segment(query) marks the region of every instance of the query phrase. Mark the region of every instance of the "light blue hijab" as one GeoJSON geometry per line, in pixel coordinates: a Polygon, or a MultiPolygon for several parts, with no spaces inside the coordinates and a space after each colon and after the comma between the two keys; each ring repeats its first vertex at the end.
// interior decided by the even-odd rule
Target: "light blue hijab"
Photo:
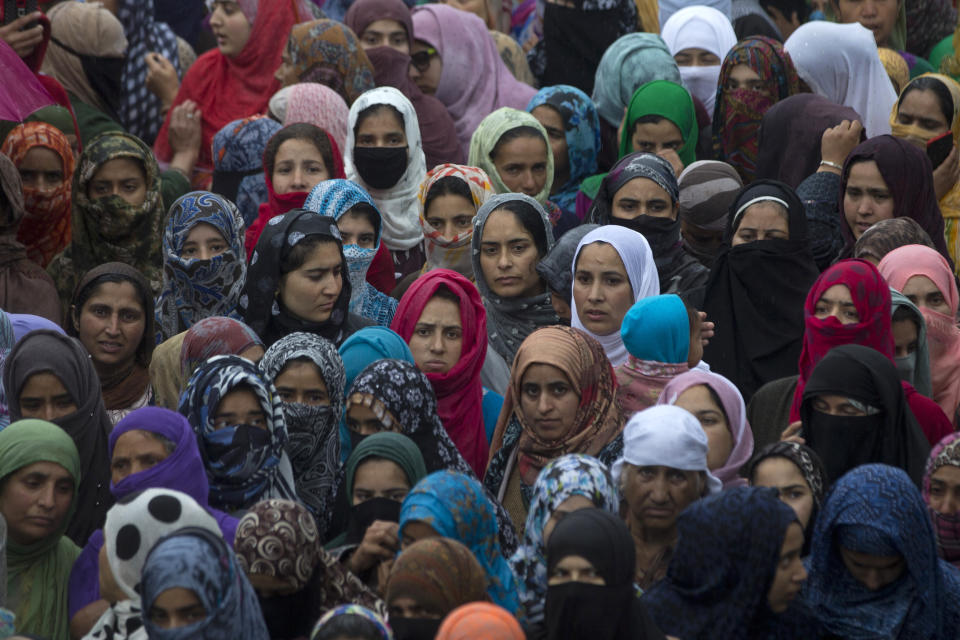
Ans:
{"type": "Polygon", "coordinates": [[[597,69],[592,97],[600,116],[615,128],[619,126],[628,105],[635,91],[644,84],[656,80],[666,80],[682,86],[679,68],[665,43],[659,35],[650,33],[630,33],[616,40],[605,52],[597,69]]]}

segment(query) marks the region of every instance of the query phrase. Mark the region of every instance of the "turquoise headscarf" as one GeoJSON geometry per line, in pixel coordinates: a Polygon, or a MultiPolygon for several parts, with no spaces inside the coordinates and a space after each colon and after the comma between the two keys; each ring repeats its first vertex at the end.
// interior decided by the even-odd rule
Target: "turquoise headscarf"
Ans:
{"type": "Polygon", "coordinates": [[[690,324],[686,307],[679,296],[672,293],[640,299],[627,312],[621,325],[621,336],[628,352],[638,360],[677,364],[687,362],[690,345],[690,324]]]}

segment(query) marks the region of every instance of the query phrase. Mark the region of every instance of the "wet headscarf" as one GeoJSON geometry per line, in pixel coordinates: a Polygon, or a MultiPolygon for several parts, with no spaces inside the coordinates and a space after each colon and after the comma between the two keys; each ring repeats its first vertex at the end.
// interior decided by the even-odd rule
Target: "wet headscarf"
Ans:
{"type": "Polygon", "coordinates": [[[790,54],[799,76],[814,92],[834,103],[849,107],[859,114],[867,136],[872,137],[890,133],[889,116],[898,96],[880,60],[873,32],[858,23],[839,24],[823,21],[813,21],[802,25],[793,32],[783,45],[786,52],[790,54]]]}
{"type": "Polygon", "coordinates": [[[174,534],[158,542],[149,553],[144,566],[141,582],[142,588],[141,594],[142,610],[149,612],[160,595],[169,589],[177,587],[192,590],[208,615],[202,620],[184,627],[165,629],[157,627],[147,615],[143,622],[149,637],[161,640],[224,640],[242,637],[252,640],[267,640],[269,636],[255,592],[240,567],[236,555],[222,539],[202,530],[190,529],[174,534]]]}
{"type": "Polygon", "coordinates": [[[960,439],[960,434],[954,433],[943,438],[932,448],[927,463],[921,488],[924,501],[928,506],[938,547],[939,556],[960,569],[960,512],[946,513],[939,512],[930,507],[931,487],[931,479],[934,473],[944,466],[960,467],[960,445],[957,444],[960,439]]]}
{"type": "Polygon", "coordinates": [[[703,637],[736,638],[756,637],[764,625],[764,619],[772,615],[767,603],[767,595],[776,575],[787,528],[798,520],[794,510],[778,498],[776,490],[768,488],[741,487],[696,501],[679,516],[677,523],[679,537],[665,579],[653,586],[642,598],[654,620],[664,633],[683,638],[703,637]]]}
{"type": "Polygon", "coordinates": [[[373,68],[356,35],[346,26],[333,20],[321,19],[294,25],[285,49],[298,82],[318,82],[334,89],[349,106],[364,92],[374,88],[373,68]]]}
{"type": "Polygon", "coordinates": [[[809,247],[806,215],[803,204],[791,187],[775,180],[758,180],[741,189],[730,206],[724,241],[708,282],[702,308],[721,329],[704,349],[704,360],[711,363],[714,370],[730,379],[748,400],[764,383],[795,374],[801,349],[804,327],[802,308],[811,286],[819,275],[809,247]],[[773,204],[786,209],[789,238],[763,239],[731,247],[748,207],[761,203],[773,204]]]}
{"type": "Polygon", "coordinates": [[[437,396],[437,410],[446,430],[462,455],[478,477],[482,477],[487,464],[488,452],[482,407],[483,388],[481,381],[481,372],[487,352],[486,313],[479,292],[469,280],[458,273],[445,269],[435,269],[419,277],[406,292],[401,300],[391,327],[409,343],[425,307],[441,288],[457,297],[462,332],[461,353],[459,359],[447,373],[425,373],[437,396]]]}
{"type": "Polygon", "coordinates": [[[426,202],[432,188],[440,180],[446,178],[456,178],[462,180],[469,189],[473,206],[478,210],[493,194],[493,187],[489,177],[483,169],[458,164],[440,164],[429,171],[420,186],[419,195],[419,219],[424,238],[426,261],[423,269],[424,273],[433,269],[443,268],[455,271],[472,281],[475,280],[470,250],[473,228],[450,239],[444,237],[427,222],[426,202]]]}
{"type": "Polygon", "coordinates": [[[465,640],[488,637],[495,637],[501,640],[524,640],[526,637],[517,619],[506,610],[494,604],[485,602],[474,602],[459,607],[450,612],[443,621],[436,636],[437,640],[465,640]]]}
{"type": "Polygon", "coordinates": [[[22,420],[22,414],[19,400],[24,386],[31,376],[38,373],[50,373],[57,377],[77,407],[75,412],[52,421],[72,438],[79,454],[80,468],[86,470],[82,478],[77,474],[76,510],[66,529],[66,535],[75,542],[85,543],[91,533],[102,525],[107,510],[113,502],[109,492],[110,464],[107,445],[108,435],[112,427],[100,393],[100,382],[89,355],[78,340],[50,330],[37,330],[19,340],[6,358],[3,374],[3,385],[10,399],[9,409],[11,422],[22,420]]]}
{"type": "Polygon", "coordinates": [[[666,80],[679,85],[682,81],[677,64],[661,37],[654,33],[632,33],[621,37],[606,49],[597,68],[592,96],[599,115],[613,128],[619,127],[627,106],[636,90],[643,85],[654,80],[666,80]]]}
{"type": "Polygon", "coordinates": [[[957,308],[960,302],[955,279],[949,265],[942,255],[930,248],[918,245],[908,245],[893,250],[884,257],[878,268],[892,288],[902,292],[907,282],[914,276],[925,276],[937,287],[951,310],[951,314],[946,314],[924,307],[919,308],[926,323],[926,339],[930,353],[930,370],[933,393],[932,397],[953,423],[960,400],[960,330],[956,325],[957,308]]]}
{"type": "MultiPolygon", "coordinates": [[[[729,16],[710,6],[695,5],[685,7],[670,16],[662,26],[661,35],[671,54],[675,56],[683,50],[694,48],[710,52],[722,62],[730,50],[737,44],[737,38],[729,16]]],[[[709,116],[713,118],[718,83],[720,76],[722,64],[710,66],[680,66],[679,71],[685,88],[703,104],[709,116]]]]}
{"type": "MultiPolygon", "coordinates": [[[[354,181],[339,179],[328,179],[317,184],[311,191],[304,204],[304,209],[328,216],[338,221],[359,203],[372,207],[375,217],[374,231],[376,236],[375,245],[371,248],[362,248],[355,244],[344,246],[343,252],[347,262],[351,293],[349,308],[350,312],[368,319],[380,325],[388,325],[393,318],[397,308],[396,300],[379,291],[366,280],[368,271],[385,239],[384,234],[387,229],[387,221],[381,214],[381,210],[368,193],[354,181]]],[[[361,100],[354,104],[361,104],[361,100]]]]}
{"type": "Polygon", "coordinates": [[[543,530],[561,504],[573,496],[587,497],[596,507],[616,514],[619,508],[619,499],[608,469],[594,457],[577,453],[559,456],[546,464],[538,476],[534,485],[521,544],[510,559],[511,567],[517,577],[521,601],[528,611],[533,607],[542,603],[547,591],[547,570],[546,547],[543,536],[543,530]]]}
{"type": "MultiPolygon", "coordinates": [[[[491,214],[509,203],[518,201],[527,204],[540,214],[546,239],[547,253],[554,245],[552,228],[547,214],[536,200],[523,194],[510,193],[492,196],[479,209],[473,223],[473,235],[471,241],[472,263],[478,289],[484,301],[487,312],[488,340],[495,351],[508,363],[512,363],[515,353],[527,336],[540,327],[556,324],[558,319],[547,292],[527,298],[503,298],[494,293],[485,279],[480,262],[481,245],[485,226],[491,214]]],[[[531,235],[536,235],[530,230],[531,235]]]]}
{"type": "Polygon", "coordinates": [[[419,521],[433,528],[440,536],[453,539],[467,546],[483,568],[487,575],[486,591],[491,601],[516,615],[520,609],[515,576],[502,554],[499,541],[496,511],[477,480],[458,472],[447,470],[430,474],[415,485],[402,504],[398,534],[402,537],[405,525],[412,521],[419,521]]]}
{"type": "Polygon", "coordinates": [[[731,165],[719,161],[705,160],[695,162],[687,166],[677,179],[679,190],[679,207],[678,218],[688,227],[693,227],[693,233],[686,232],[681,225],[681,240],[684,251],[692,255],[708,267],[712,267],[721,246],[721,241],[705,241],[696,237],[696,231],[714,232],[724,231],[727,226],[729,209],[743,185],[740,176],[731,165]]]}
{"type": "Polygon", "coordinates": [[[287,440],[287,434],[282,404],[271,381],[265,379],[254,364],[238,356],[226,355],[211,358],[197,368],[181,397],[179,412],[187,417],[195,433],[210,485],[210,501],[213,506],[229,511],[243,510],[261,499],[274,498],[297,500],[290,460],[284,450],[287,440]],[[266,429],[244,424],[232,425],[218,429],[214,426],[216,413],[222,399],[238,387],[253,392],[263,413],[266,429]]]}
{"type": "Polygon", "coordinates": [[[238,301],[244,286],[246,275],[246,265],[244,249],[244,224],[239,212],[230,200],[210,192],[194,191],[177,199],[170,208],[163,236],[163,288],[157,300],[156,319],[158,343],[188,329],[196,322],[206,317],[219,316],[239,319],[238,301]],[[191,231],[200,223],[212,226],[223,238],[226,249],[222,254],[206,259],[183,256],[185,244],[191,231]]]}
{"type": "Polygon", "coordinates": [[[210,191],[236,203],[246,228],[257,219],[259,206],[269,198],[263,168],[263,156],[268,140],[283,127],[274,120],[265,116],[258,115],[228,123],[214,135],[212,143],[213,165],[213,181],[210,191]]]}
{"type": "Polygon", "coordinates": [[[27,258],[45,268],[56,254],[66,248],[71,239],[71,192],[75,162],[72,150],[66,138],[57,128],[42,122],[28,122],[14,128],[7,136],[0,151],[11,159],[18,167],[33,148],[43,148],[54,152],[61,160],[62,184],[56,188],[44,190],[24,185],[22,189],[25,213],[16,232],[17,241],[25,245],[27,258]]]}
{"type": "Polygon", "coordinates": [[[799,78],[790,55],[778,41],[762,36],[754,36],[740,42],[729,51],[724,59],[716,90],[716,108],[713,115],[714,150],[718,160],[725,161],[735,167],[745,183],[753,181],[756,177],[759,142],[758,133],[764,114],[776,103],[799,92],[799,78]],[[742,63],[758,74],[761,84],[761,89],[740,88],[736,89],[726,88],[733,69],[742,63]]]}
{"type": "Polygon", "coordinates": [[[319,528],[321,538],[328,538],[337,487],[340,458],[340,441],[337,431],[342,412],[345,388],[345,375],[342,362],[335,346],[327,340],[313,334],[296,332],[281,338],[268,349],[259,364],[263,377],[276,386],[277,377],[293,362],[306,360],[315,367],[325,386],[329,402],[325,405],[312,405],[299,402],[281,401],[288,437],[285,447],[293,468],[297,497],[309,509],[319,528]]]}
{"type": "Polygon", "coordinates": [[[501,138],[510,131],[522,127],[528,127],[536,130],[542,138],[546,149],[546,180],[543,187],[533,198],[543,206],[551,192],[555,166],[547,132],[537,119],[525,111],[507,107],[503,107],[491,113],[480,122],[471,138],[468,164],[484,170],[490,179],[496,194],[506,194],[511,192],[500,175],[494,162],[493,154],[501,138]]]}
{"type": "Polygon", "coordinates": [[[817,363],[834,347],[851,343],[867,346],[880,352],[892,361],[894,354],[894,344],[891,330],[890,289],[874,265],[863,260],[842,260],[824,271],[810,289],[804,304],[804,317],[805,329],[801,354],[798,365],[799,376],[789,419],[791,423],[799,419],[804,387],[817,363]],[[822,320],[815,317],[816,305],[824,293],[833,286],[844,284],[850,291],[859,319],[856,323],[844,324],[833,315],[822,320]]]}
{"type": "MultiPolygon", "coordinates": [[[[418,7],[413,13],[414,37],[433,47],[441,58],[443,67],[435,95],[446,107],[454,122],[461,147],[466,155],[471,147],[471,136],[485,117],[501,107],[524,109],[535,93],[534,89],[516,79],[504,63],[482,19],[472,13],[441,4],[428,4],[418,7]]],[[[471,161],[470,166],[480,166],[471,161]]]]}
{"type": "Polygon", "coordinates": [[[73,206],[71,244],[51,262],[48,270],[53,277],[62,298],[71,295],[81,274],[105,262],[123,262],[133,267],[146,277],[153,292],[160,292],[163,260],[160,240],[164,216],[159,170],[151,150],[138,139],[128,134],[112,132],[97,137],[86,145],[73,177],[72,196],[73,206]],[[132,160],[143,168],[146,187],[145,200],[141,205],[133,206],[116,194],[92,200],[87,195],[89,184],[98,170],[107,162],[119,158],[132,160]]]}
{"type": "Polygon", "coordinates": [[[281,265],[292,249],[301,241],[312,236],[320,236],[335,243],[342,258],[342,273],[349,273],[349,266],[342,250],[342,237],[333,218],[303,209],[294,209],[284,214],[270,219],[264,228],[251,257],[246,282],[240,304],[245,309],[243,319],[269,346],[290,331],[304,331],[317,334],[338,344],[342,341],[345,323],[348,319],[352,288],[348,278],[342,280],[342,288],[328,319],[321,323],[310,322],[294,316],[282,306],[276,294],[282,276],[281,265]]]}
{"type": "Polygon", "coordinates": [[[573,86],[561,84],[540,89],[527,106],[527,111],[531,112],[539,106],[546,105],[558,112],[562,119],[567,150],[569,173],[569,180],[554,193],[550,194],[550,201],[557,205],[561,210],[571,212],[575,211],[575,200],[581,181],[597,172],[597,162],[601,147],[600,126],[596,107],[586,93],[573,86]]]}
{"type": "Polygon", "coordinates": [[[77,486],[81,480],[82,462],[73,441],[63,430],[49,422],[38,420],[19,420],[5,428],[0,434],[0,477],[5,479],[20,469],[37,462],[51,462],[63,467],[72,477],[74,484],[69,508],[57,530],[46,537],[26,545],[20,544],[8,537],[5,547],[6,561],[5,590],[12,599],[4,604],[16,615],[16,629],[23,633],[35,633],[54,640],[66,640],[70,637],[67,607],[67,585],[71,568],[80,551],[64,533],[77,510],[77,486]]]}
{"type": "MultiPolygon", "coordinates": [[[[275,97],[287,92],[285,107],[282,113],[273,112],[276,116],[281,118],[284,126],[302,122],[310,123],[329,133],[336,143],[338,148],[343,152],[347,149],[349,107],[340,94],[325,84],[314,82],[301,82],[281,90],[275,97]]],[[[271,110],[273,110],[273,99],[271,99],[271,110]]]]}
{"type": "Polygon", "coordinates": [[[756,178],[761,179],[768,178],[781,181],[795,189],[809,176],[817,171],[821,158],[821,142],[824,131],[839,124],[844,120],[852,121],[861,119],[860,115],[850,107],[837,104],[818,94],[800,93],[781,100],[768,109],[763,115],[757,135],[756,178]]]}
{"type": "Polygon", "coordinates": [[[868,464],[850,471],[832,488],[815,528],[811,555],[808,561],[809,577],[803,588],[802,598],[828,633],[844,637],[909,637],[946,638],[955,633],[960,616],[956,605],[960,587],[956,574],[939,558],[927,508],[913,481],[902,470],[879,464],[868,464]],[[876,591],[870,590],[850,574],[840,555],[840,545],[852,551],[881,556],[901,556],[905,563],[904,574],[896,581],[876,591]]]}
{"type": "MultiPolygon", "coordinates": [[[[676,152],[685,166],[694,163],[698,137],[698,127],[695,108],[690,94],[681,84],[663,80],[657,80],[644,84],[635,91],[628,104],[620,142],[619,157],[623,158],[635,151],[633,147],[633,136],[637,121],[646,116],[659,116],[674,124],[681,133],[683,144],[676,152]]],[[[671,169],[670,174],[677,180],[671,169]]]]}
{"type": "Polygon", "coordinates": [[[833,349],[816,365],[805,386],[800,413],[805,441],[823,460],[829,480],[834,483],[840,476],[858,465],[877,462],[902,468],[919,486],[930,446],[906,400],[897,370],[889,358],[868,347],[857,344],[846,344],[833,349]],[[833,415],[818,411],[814,406],[818,397],[824,395],[841,396],[852,400],[865,410],[866,416],[833,415]]]}
{"type": "Polygon", "coordinates": [[[916,350],[906,356],[894,358],[901,380],[908,383],[920,394],[929,398],[933,398],[930,361],[930,351],[927,337],[926,320],[917,306],[905,296],[894,289],[891,289],[891,307],[894,318],[900,308],[908,309],[909,318],[901,318],[897,321],[910,320],[916,325],[917,331],[916,350]]]}
{"type": "MultiPolygon", "coordinates": [[[[643,235],[631,229],[617,225],[605,225],[592,231],[582,238],[577,248],[572,267],[572,272],[575,276],[579,256],[584,247],[598,242],[608,244],[613,247],[622,261],[631,286],[634,302],[647,297],[659,295],[660,291],[657,269],[650,247],[643,235]]],[[[616,330],[608,335],[600,336],[594,334],[584,327],[579,315],[575,298],[572,305],[571,326],[594,338],[601,344],[608,359],[613,366],[618,366],[624,363],[629,355],[623,341],[620,330],[616,330]]]]}
{"type": "Polygon", "coordinates": [[[580,240],[589,233],[598,228],[600,225],[589,223],[583,223],[564,233],[545,257],[541,259],[536,268],[542,279],[546,282],[551,294],[560,296],[568,305],[572,304],[573,265],[575,253],[580,240]]]}

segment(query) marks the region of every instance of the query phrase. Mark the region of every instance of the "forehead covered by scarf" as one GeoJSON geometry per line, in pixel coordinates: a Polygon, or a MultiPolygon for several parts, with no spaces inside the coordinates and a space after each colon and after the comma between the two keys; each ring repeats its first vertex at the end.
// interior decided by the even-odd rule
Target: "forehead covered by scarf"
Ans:
{"type": "MultiPolygon", "coordinates": [[[[546,105],[558,112],[562,119],[567,146],[569,177],[568,185],[563,185],[562,192],[566,192],[579,185],[582,180],[597,172],[597,160],[601,147],[601,138],[599,120],[597,110],[591,99],[578,88],[568,85],[556,85],[540,89],[527,106],[527,111],[531,112],[539,106],[546,105]]],[[[556,193],[550,198],[556,201],[556,193]]]]}
{"type": "Polygon", "coordinates": [[[710,52],[722,60],[730,49],[736,45],[736,35],[729,17],[714,7],[699,5],[685,7],[672,14],[662,26],[661,34],[670,51],[675,55],[684,49],[697,48],[710,52]]]}
{"type": "Polygon", "coordinates": [[[546,553],[548,570],[553,569],[563,559],[570,556],[578,556],[588,560],[603,579],[606,587],[623,586],[632,584],[636,564],[634,543],[626,524],[615,514],[603,509],[587,508],[568,513],[557,523],[546,545],[546,553]]]}
{"type": "Polygon", "coordinates": [[[478,210],[494,193],[490,179],[484,170],[476,167],[448,163],[439,165],[429,171],[420,186],[418,195],[421,229],[427,241],[425,247],[429,262],[434,268],[441,267],[453,268],[463,262],[463,270],[467,270],[470,266],[468,246],[473,232],[472,224],[469,230],[450,239],[446,238],[427,221],[426,205],[431,189],[443,178],[456,178],[463,181],[469,189],[474,208],[478,210]],[[465,260],[458,258],[461,251],[464,255],[465,260]]]}
{"type": "Polygon", "coordinates": [[[361,94],[375,87],[373,69],[355,33],[348,27],[333,20],[321,19],[294,25],[286,48],[298,82],[318,82],[329,86],[340,94],[350,106],[361,94]]]}
{"type": "Polygon", "coordinates": [[[427,473],[423,457],[416,445],[409,437],[399,433],[384,431],[365,437],[361,442],[351,453],[345,467],[346,496],[352,496],[356,469],[364,462],[371,458],[388,460],[398,465],[404,473],[411,487],[421,480],[427,473]]]}
{"type": "Polygon", "coordinates": [[[719,231],[726,227],[729,209],[743,185],[740,176],[733,167],[725,162],[706,160],[695,162],[687,166],[678,178],[679,198],[679,218],[704,230],[719,231]]]}
{"type": "Polygon", "coordinates": [[[386,19],[396,21],[404,28],[408,42],[412,43],[414,36],[413,24],[409,8],[400,0],[355,0],[347,10],[343,21],[354,33],[361,37],[368,26],[374,22],[386,19]]]}
{"type": "Polygon", "coordinates": [[[215,316],[202,319],[191,326],[184,337],[179,356],[180,364],[183,377],[187,380],[199,364],[216,355],[239,355],[256,346],[264,347],[263,342],[253,330],[241,321],[232,318],[215,316]]]}
{"type": "Polygon", "coordinates": [[[620,157],[626,156],[634,151],[633,140],[637,121],[646,116],[656,116],[664,119],[676,126],[680,133],[683,145],[676,151],[685,166],[695,161],[698,135],[698,126],[694,104],[689,92],[680,84],[664,80],[656,80],[640,86],[633,95],[628,105],[620,141],[620,157]]]}
{"type": "Polygon", "coordinates": [[[381,235],[382,217],[379,210],[374,201],[366,191],[354,182],[343,179],[330,179],[318,183],[311,191],[304,204],[303,208],[338,220],[358,204],[365,204],[371,207],[375,213],[374,228],[376,239],[375,249],[380,247],[381,235]]]}
{"type": "Polygon", "coordinates": [[[546,181],[543,187],[534,197],[542,205],[550,195],[553,183],[554,159],[546,130],[540,122],[529,113],[508,107],[503,107],[491,113],[481,121],[471,137],[469,156],[469,164],[484,170],[489,177],[497,194],[505,194],[511,192],[502,179],[494,161],[493,154],[503,136],[512,130],[522,127],[535,129],[544,142],[546,159],[546,181]]]}
{"type": "Polygon", "coordinates": [[[259,363],[260,369],[266,380],[274,381],[293,360],[307,359],[317,367],[326,387],[331,404],[335,407],[335,412],[339,413],[345,390],[345,376],[343,364],[337,349],[330,341],[311,333],[296,332],[283,337],[268,349],[259,363]]]}
{"type": "Polygon", "coordinates": [[[392,631],[384,619],[374,612],[360,605],[349,604],[338,606],[328,612],[319,619],[311,634],[311,639],[317,638],[326,625],[336,618],[342,616],[357,616],[371,623],[378,632],[378,640],[393,640],[394,637],[392,631]]]}
{"type": "Polygon", "coordinates": [[[875,223],[865,231],[856,241],[853,251],[853,257],[875,261],[879,263],[886,255],[895,249],[908,245],[923,245],[934,249],[934,244],[927,232],[912,218],[903,217],[882,220],[875,223]]]}
{"type": "Polygon", "coordinates": [[[266,116],[258,115],[243,119],[231,121],[213,136],[212,151],[214,170],[211,191],[235,202],[246,226],[252,224],[257,218],[259,205],[267,200],[269,196],[263,171],[263,154],[270,138],[282,128],[280,123],[266,116]]]}
{"type": "Polygon", "coordinates": [[[807,226],[804,206],[794,190],[787,184],[774,180],[763,179],[752,182],[741,189],[730,206],[726,234],[726,241],[731,241],[749,208],[760,203],[772,203],[784,208],[788,223],[789,240],[803,242],[807,240],[807,226]]]}
{"type": "Polygon", "coordinates": [[[420,540],[404,549],[394,562],[385,590],[385,598],[388,604],[400,598],[411,598],[420,606],[432,614],[444,617],[456,607],[472,602],[487,600],[487,575],[483,568],[470,550],[457,540],[443,537],[420,540]]]}
{"type": "Polygon", "coordinates": [[[924,501],[929,503],[930,497],[930,479],[936,471],[945,466],[960,467],[960,434],[952,433],[940,440],[931,450],[927,463],[924,475],[922,488],[924,501]]]}
{"type": "Polygon", "coordinates": [[[826,472],[818,455],[808,446],[794,442],[782,441],[769,444],[764,447],[754,455],[745,467],[744,474],[752,484],[755,479],[756,471],[762,462],[772,458],[783,458],[788,460],[796,466],[803,476],[812,493],[814,504],[817,508],[822,507],[828,486],[826,472]]]}
{"type": "Polygon", "coordinates": [[[613,202],[616,193],[633,179],[642,178],[650,180],[665,191],[673,204],[678,202],[680,193],[678,183],[672,167],[665,159],[653,154],[643,152],[629,153],[619,160],[603,180],[589,214],[589,221],[599,224],[610,224],[613,202]]]}
{"type": "Polygon", "coordinates": [[[901,292],[909,280],[915,276],[924,276],[931,280],[941,293],[951,310],[951,315],[956,315],[960,298],[952,270],[944,257],[932,248],[919,245],[908,245],[897,248],[890,252],[882,259],[878,268],[890,286],[901,292]]]}
{"type": "Polygon", "coordinates": [[[320,536],[313,518],[307,509],[298,503],[289,500],[271,499],[255,503],[239,521],[234,547],[237,554],[238,565],[246,574],[272,577],[299,591],[309,583],[321,552],[320,536]]]}

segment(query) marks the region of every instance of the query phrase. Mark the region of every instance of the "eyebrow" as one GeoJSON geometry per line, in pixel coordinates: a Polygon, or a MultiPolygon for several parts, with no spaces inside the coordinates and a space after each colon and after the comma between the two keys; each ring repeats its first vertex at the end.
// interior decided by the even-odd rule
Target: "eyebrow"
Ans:
{"type": "Polygon", "coordinates": [[[517,238],[509,239],[502,241],[482,241],[481,245],[499,246],[502,244],[509,244],[521,242],[529,242],[530,240],[524,237],[517,238]]]}
{"type": "Polygon", "coordinates": [[[856,307],[854,302],[841,301],[823,296],[817,302],[824,302],[832,304],[838,304],[844,307],[856,307]]]}
{"type": "Polygon", "coordinates": [[[434,328],[439,326],[444,329],[453,328],[461,329],[463,325],[457,324],[453,324],[445,325],[438,323],[419,322],[414,326],[417,328],[421,327],[426,328],[434,328]]]}

